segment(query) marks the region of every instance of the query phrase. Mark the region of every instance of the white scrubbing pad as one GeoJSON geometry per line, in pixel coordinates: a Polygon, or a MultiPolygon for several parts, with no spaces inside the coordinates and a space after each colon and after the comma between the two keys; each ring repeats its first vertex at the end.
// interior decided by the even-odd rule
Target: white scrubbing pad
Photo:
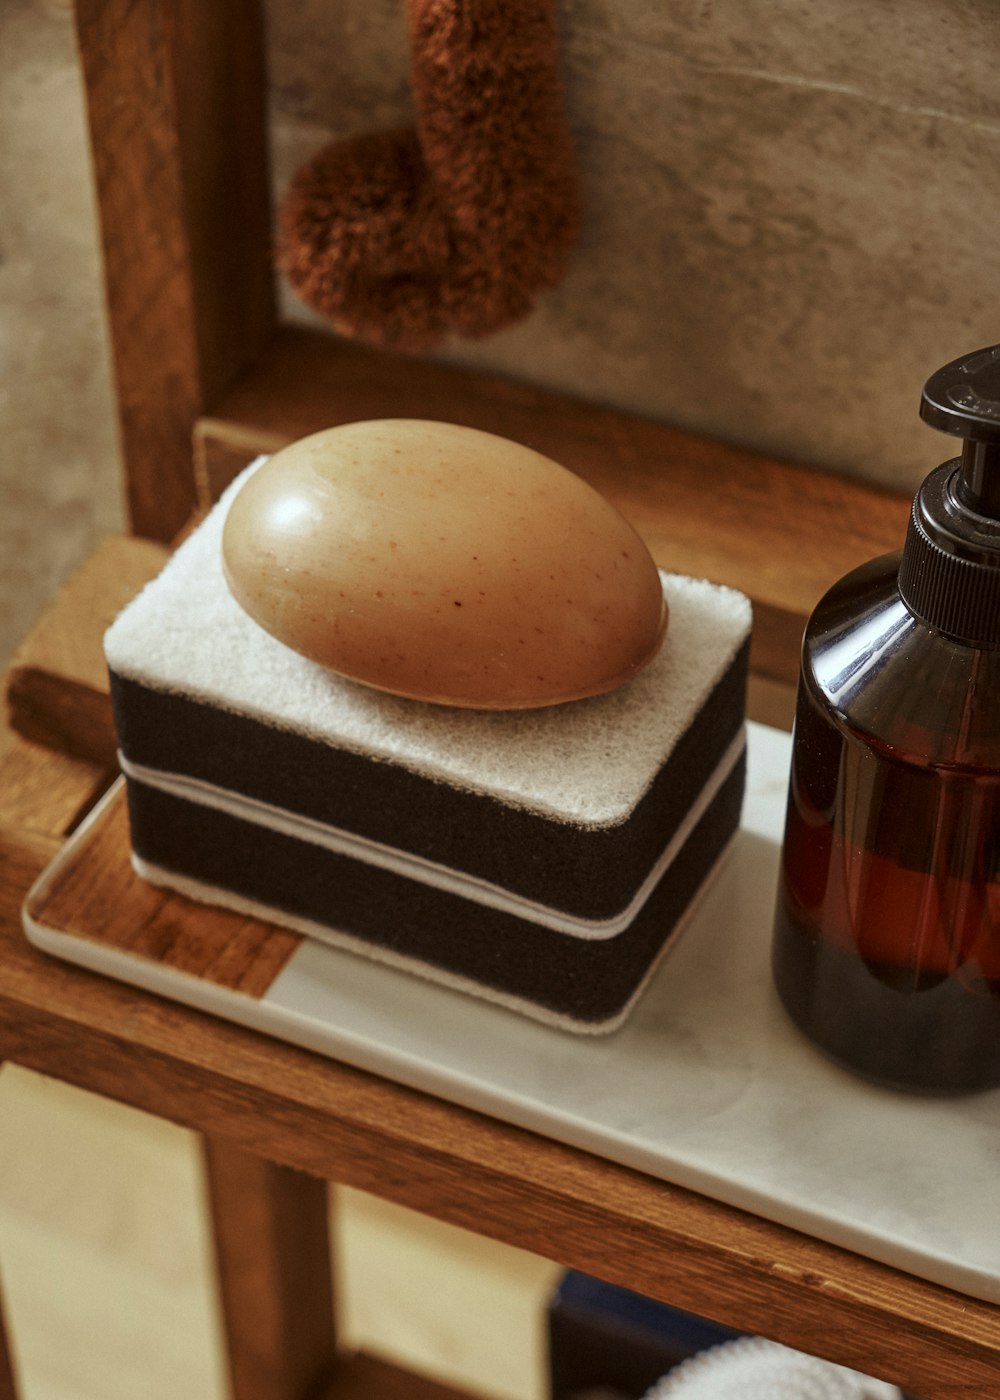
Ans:
{"type": "Polygon", "coordinates": [[[901,1392],[895,1387],[759,1337],[742,1337],[696,1354],[679,1365],[648,1391],[645,1400],[901,1400],[901,1392]]]}
{"type": "Polygon", "coordinates": [[[607,695],[538,710],[499,712],[457,709],[397,698],[347,680],[288,649],[265,632],[235,601],[222,574],[221,541],[226,513],[243,480],[263,463],[260,458],[230,487],[206,519],[181,546],[161,573],[116,620],[104,638],[107,662],[118,675],[167,692],[183,695],[380,760],[396,762],[432,778],[588,827],[613,825],[625,820],[750,632],[749,600],[734,590],[678,575],[662,576],[671,614],[666,643],[655,661],[632,681],[607,695]]]}

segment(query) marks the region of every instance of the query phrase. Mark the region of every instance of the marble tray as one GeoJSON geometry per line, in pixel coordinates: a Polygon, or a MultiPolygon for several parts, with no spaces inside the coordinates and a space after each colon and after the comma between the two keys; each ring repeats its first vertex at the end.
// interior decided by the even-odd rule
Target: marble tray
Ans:
{"type": "MultiPolygon", "coordinates": [[[[1000,1090],[949,1101],[908,1097],[858,1082],[811,1048],[788,1022],[771,988],[768,963],[771,917],[789,757],[789,736],[752,724],[748,797],[735,846],[624,1028],[609,1037],[571,1035],[384,966],[290,934],[263,978],[234,987],[165,964],[141,946],[107,946],[94,931],[60,927],[50,919],[55,892],[82,859],[122,794],[110,795],[39,880],[25,904],[28,939],[50,953],[649,1173],[988,1301],[1000,1302],[1000,1090]]],[[[117,880],[132,880],[124,833],[117,880]]]]}

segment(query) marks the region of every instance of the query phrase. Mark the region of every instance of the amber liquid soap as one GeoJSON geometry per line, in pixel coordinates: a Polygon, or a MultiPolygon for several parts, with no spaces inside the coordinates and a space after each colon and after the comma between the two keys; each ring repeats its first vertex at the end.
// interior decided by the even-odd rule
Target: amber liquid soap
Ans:
{"type": "MultiPolygon", "coordinates": [[[[982,508],[996,504],[982,494],[996,462],[978,445],[931,475],[918,494],[905,550],[857,569],[829,591],[810,620],[804,641],[773,949],[774,982],[790,1016],[808,1037],[850,1070],[879,1083],[919,1092],[956,1094],[1000,1085],[1000,524],[982,508]]],[[[1000,441],[1000,347],[942,370],[949,386],[977,370],[979,403],[995,401],[998,445],[1000,441]],[[981,380],[984,367],[996,392],[987,400],[981,380]]]]}

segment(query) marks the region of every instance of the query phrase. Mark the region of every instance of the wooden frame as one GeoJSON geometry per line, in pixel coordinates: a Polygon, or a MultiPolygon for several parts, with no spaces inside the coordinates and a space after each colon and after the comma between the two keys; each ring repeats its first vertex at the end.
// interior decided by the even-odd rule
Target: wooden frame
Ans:
{"type": "Polygon", "coordinates": [[[86,92],[103,247],[105,282],[131,523],[138,534],[171,539],[189,517],[195,503],[190,459],[192,426],[266,343],[275,325],[265,124],[266,91],[261,14],[255,0],[76,0],[77,37],[86,92]]]}
{"type": "MultiPolygon", "coordinates": [[[[1000,1367],[1000,1311],[711,1201],[474,1114],[39,957],[19,935],[20,898],[65,832],[104,784],[110,730],[98,656],[100,620],[77,582],[28,645],[11,692],[14,727],[84,756],[71,758],[14,738],[0,762],[0,1055],[182,1123],[205,1135],[235,1396],[242,1400],[293,1400],[334,1360],[321,1179],[345,1182],[678,1304],[896,1380],[928,1400],[991,1394],[1000,1367]],[[87,631],[92,654],[66,675],[63,633],[87,631]],[[84,695],[91,725],[83,737],[66,732],[84,695]],[[251,1218],[265,1247],[248,1255],[241,1225],[251,1218]]],[[[528,441],[590,478],[632,517],[661,563],[745,588],[756,604],[753,670],[760,697],[786,717],[802,619],[830,581],[856,562],[900,544],[908,506],[903,499],[521,384],[367,350],[277,324],[270,260],[263,48],[258,0],[77,0],[79,43],[89,106],[132,528],[166,541],[256,452],[341,419],[415,413],[470,423],[528,441]]],[[[446,1390],[362,1360],[331,1370],[327,1395],[444,1397],[446,1390]]],[[[104,557],[113,577],[96,591],[107,597],[144,566],[122,563],[121,546],[104,557]]],[[[0,1350],[0,1396],[9,1391],[0,1350]]]]}

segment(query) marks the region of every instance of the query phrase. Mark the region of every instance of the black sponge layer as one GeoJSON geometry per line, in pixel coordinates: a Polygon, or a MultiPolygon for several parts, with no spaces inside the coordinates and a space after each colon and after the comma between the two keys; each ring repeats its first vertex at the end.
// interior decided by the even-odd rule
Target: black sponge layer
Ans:
{"type": "Polygon", "coordinates": [[[745,780],[745,758],[741,758],[630,926],[612,938],[586,939],[561,933],[332,852],[200,804],[192,803],[132,781],[128,786],[133,845],[136,855],[162,870],[234,893],[268,907],[351,935],[389,953],[419,962],[586,1026],[611,1020],[626,1007],[738,825],[745,780]]]}
{"type": "Polygon", "coordinates": [[[745,643],[712,690],[628,819],[615,826],[597,828],[565,822],[431,779],[396,763],[381,762],[179,695],[153,689],[111,673],[119,747],[129,763],[192,778],[425,858],[571,915],[594,920],[611,919],[626,908],[687,815],[743,723],[749,643],[745,643]]]}

